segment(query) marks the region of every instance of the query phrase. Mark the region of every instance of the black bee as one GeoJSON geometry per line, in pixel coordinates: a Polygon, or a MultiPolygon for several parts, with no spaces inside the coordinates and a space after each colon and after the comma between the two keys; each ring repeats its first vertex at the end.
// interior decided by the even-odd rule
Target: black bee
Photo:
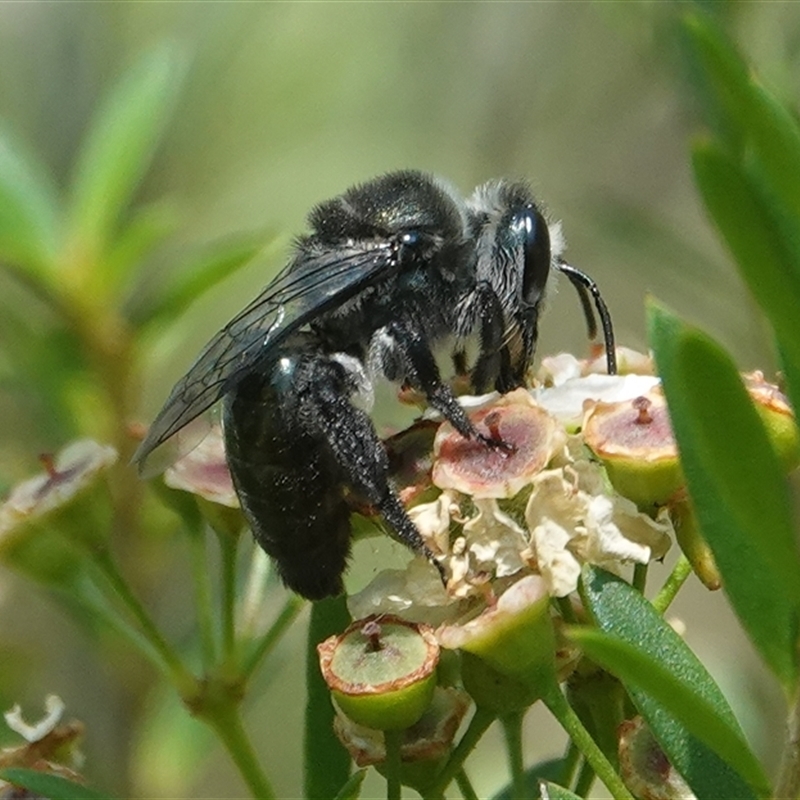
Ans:
{"type": "Polygon", "coordinates": [[[222,398],[226,455],[242,508],[258,543],[273,557],[286,586],[311,600],[339,594],[351,546],[349,496],[376,508],[398,540],[437,564],[389,483],[387,454],[369,417],[374,379],[379,376],[418,392],[464,436],[484,439],[488,447],[505,445],[480,436],[440,374],[434,351],[453,341],[452,365],[477,393],[495,389],[504,393],[522,384],[534,354],[540,310],[550,270],[561,270],[578,289],[591,336],[597,334],[590,294],[602,320],[609,372],[616,372],[611,319],[593,280],[563,261],[559,226],[549,225],[524,184],[499,181],[484,185],[466,202],[447,184],[418,171],[399,171],[378,177],[316,207],[308,217],[312,233],[297,240],[292,259],[271,283],[209,342],[187,374],[176,384],[135,457],[138,462],[222,398]],[[477,339],[477,355],[470,364],[466,343],[477,339]]]}

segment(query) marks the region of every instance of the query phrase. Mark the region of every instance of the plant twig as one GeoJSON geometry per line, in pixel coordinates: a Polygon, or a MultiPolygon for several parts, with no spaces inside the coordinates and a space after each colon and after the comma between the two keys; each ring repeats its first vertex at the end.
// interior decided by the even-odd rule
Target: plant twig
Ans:
{"type": "Polygon", "coordinates": [[[676,596],[679,590],[692,572],[692,568],[687,558],[682,553],[669,576],[657,596],[653,599],[652,603],[656,611],[663,615],[676,596]]]}
{"type": "Polygon", "coordinates": [[[306,605],[306,601],[294,594],[290,594],[284,604],[279,614],[265,634],[258,640],[254,648],[245,658],[239,673],[242,680],[246,682],[261,662],[274,647],[291,625],[306,605]]]}
{"type": "Polygon", "coordinates": [[[237,767],[242,777],[249,788],[254,800],[275,800],[276,796],[266,775],[258,762],[251,743],[243,727],[237,703],[233,696],[203,705],[197,715],[213,728],[237,767]]]}
{"type": "Polygon", "coordinates": [[[554,680],[552,685],[544,692],[543,701],[584,755],[585,759],[605,785],[615,800],[635,800],[618,774],[602,752],[565,698],[558,684],[554,680]]]}
{"type": "Polygon", "coordinates": [[[477,708],[464,734],[448,760],[424,796],[434,798],[443,796],[444,791],[462,768],[464,763],[480,739],[496,718],[494,713],[482,708],[477,708]]]}
{"type": "Polygon", "coordinates": [[[197,618],[200,635],[200,641],[203,667],[206,671],[210,669],[215,660],[216,654],[214,628],[214,615],[209,582],[205,532],[202,525],[198,529],[189,532],[189,541],[191,568],[193,579],[197,618]]]}
{"type": "Polygon", "coordinates": [[[523,713],[518,711],[504,716],[500,719],[504,731],[512,785],[513,795],[517,800],[523,800],[527,795],[527,789],[522,748],[522,733],[523,713]]]}
{"type": "Polygon", "coordinates": [[[178,691],[182,696],[192,694],[196,689],[196,680],[173,648],[168,644],[155,624],[129,586],[106,549],[94,549],[92,552],[94,565],[99,569],[118,597],[137,622],[141,632],[161,659],[178,691]]]}
{"type": "Polygon", "coordinates": [[[238,537],[231,536],[226,533],[217,533],[221,551],[221,570],[222,636],[223,653],[226,661],[230,662],[234,655],[235,645],[235,613],[236,591],[236,567],[238,548],[238,537]]]}
{"type": "Polygon", "coordinates": [[[385,764],[385,773],[387,784],[386,800],[400,800],[402,788],[400,772],[401,768],[401,751],[402,731],[384,731],[384,741],[386,757],[385,764]]]}
{"type": "Polygon", "coordinates": [[[479,800],[479,797],[472,784],[465,770],[462,768],[455,774],[455,780],[463,797],[463,800],[479,800]]]}

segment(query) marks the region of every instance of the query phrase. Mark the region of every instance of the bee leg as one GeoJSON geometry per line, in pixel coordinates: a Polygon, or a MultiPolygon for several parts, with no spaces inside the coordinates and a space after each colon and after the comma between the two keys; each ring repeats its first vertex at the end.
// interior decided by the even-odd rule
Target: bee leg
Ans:
{"type": "Polygon", "coordinates": [[[464,340],[479,328],[479,354],[471,373],[471,384],[474,391],[479,394],[495,389],[503,393],[515,388],[509,382],[510,362],[508,348],[504,346],[504,313],[501,301],[491,284],[481,280],[459,305],[456,311],[456,331],[459,338],[464,340]]]}
{"type": "Polygon", "coordinates": [[[437,364],[429,346],[419,331],[396,321],[382,329],[372,340],[370,362],[378,361],[384,374],[391,380],[404,380],[414,389],[423,393],[430,405],[441,413],[461,435],[467,438],[476,438],[491,447],[509,449],[506,443],[479,433],[458,401],[450,387],[442,382],[437,364]]]}
{"type": "Polygon", "coordinates": [[[386,451],[367,413],[350,403],[350,397],[363,382],[363,374],[357,374],[354,368],[349,369],[340,361],[326,357],[316,363],[306,386],[303,399],[304,413],[327,443],[346,484],[371,505],[376,507],[388,524],[399,541],[434,564],[444,578],[442,569],[423,540],[418,530],[407,514],[400,500],[390,487],[388,480],[389,463],[386,451]]]}
{"type": "Polygon", "coordinates": [[[421,331],[399,322],[393,322],[378,331],[371,341],[368,362],[373,370],[382,372],[389,380],[407,384],[412,388],[424,394],[429,404],[437,410],[466,438],[481,437],[449,387],[442,382],[439,370],[432,352],[421,331]]]}

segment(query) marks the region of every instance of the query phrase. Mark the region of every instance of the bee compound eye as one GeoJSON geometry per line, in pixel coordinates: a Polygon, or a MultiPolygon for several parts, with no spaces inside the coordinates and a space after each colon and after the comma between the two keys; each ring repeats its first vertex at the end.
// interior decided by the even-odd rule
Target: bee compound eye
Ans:
{"type": "Polygon", "coordinates": [[[551,258],[550,238],[547,224],[541,213],[534,207],[527,207],[518,214],[514,224],[524,241],[524,266],[522,292],[524,301],[531,305],[537,304],[543,295],[549,274],[551,258]]]}

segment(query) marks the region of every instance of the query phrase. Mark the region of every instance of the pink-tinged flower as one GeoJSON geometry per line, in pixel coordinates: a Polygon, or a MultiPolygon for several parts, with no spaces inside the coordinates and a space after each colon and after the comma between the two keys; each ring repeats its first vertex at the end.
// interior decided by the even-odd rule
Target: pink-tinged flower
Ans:
{"type": "Polygon", "coordinates": [[[794,413],[786,397],[779,387],[766,381],[762,372],[757,371],[742,375],[746,387],[765,426],[774,448],[787,472],[796,468],[800,462],[800,435],[794,413]]]}
{"type": "MultiPolygon", "coordinates": [[[[442,491],[437,497],[410,507],[409,514],[427,545],[447,574],[446,592],[434,571],[420,559],[414,559],[407,571],[397,570],[382,574],[350,601],[351,612],[358,617],[376,613],[394,613],[431,624],[468,619],[515,580],[534,573],[542,577],[550,595],[562,597],[575,590],[583,563],[593,563],[620,573],[624,564],[643,563],[663,557],[670,545],[671,523],[664,512],[654,520],[611,489],[605,470],[589,455],[582,434],[571,435],[523,389],[508,394],[460,399],[481,433],[507,446],[492,447],[481,441],[464,439],[445,422],[435,436],[433,481],[442,491]]],[[[547,402],[567,384],[581,384],[571,396],[568,417],[576,416],[579,430],[586,406],[601,397],[626,397],[625,408],[656,381],[652,376],[581,375],[586,365],[568,356],[561,359],[560,386],[539,390],[539,397],[547,402]],[[599,380],[605,383],[600,389],[588,385],[599,380]]]]}
{"type": "Polygon", "coordinates": [[[15,567],[29,573],[38,579],[50,580],[66,574],[75,560],[69,556],[66,541],[56,541],[60,535],[74,542],[92,546],[105,541],[111,519],[111,506],[105,476],[118,459],[117,451],[112,447],[86,439],[73,442],[54,456],[41,456],[45,471],[15,486],[6,501],[0,505],[0,556],[9,559],[15,567]],[[45,536],[53,540],[52,551],[39,547],[39,554],[28,552],[27,545],[45,536]],[[59,564],[53,556],[57,554],[65,559],[59,564]]]}
{"type": "Polygon", "coordinates": [[[542,470],[563,447],[566,440],[565,432],[556,419],[535,403],[527,391],[521,389],[502,396],[489,407],[471,414],[471,420],[482,435],[506,446],[491,447],[479,439],[468,439],[462,436],[448,423],[442,424],[435,438],[434,449],[433,483],[441,489],[452,490],[477,498],[511,498],[529,483],[532,477],[542,470]]]}
{"type": "Polygon", "coordinates": [[[549,594],[545,583],[540,576],[528,575],[512,584],[497,600],[476,617],[466,622],[454,624],[445,624],[436,629],[436,636],[441,646],[450,649],[463,649],[491,660],[502,667],[510,660],[513,666],[519,663],[523,669],[529,654],[535,655],[538,649],[524,632],[529,617],[537,621],[549,606],[549,594]],[[504,652],[498,646],[498,634],[502,638],[506,631],[515,630],[519,627],[523,631],[522,642],[523,654],[504,652]]]}
{"type": "Polygon", "coordinates": [[[0,508],[0,537],[18,524],[40,518],[66,506],[91,485],[117,461],[118,453],[113,447],[100,444],[90,439],[74,441],[55,456],[42,456],[46,471],[17,485],[0,508]]]}
{"type": "Polygon", "coordinates": [[[586,362],[580,361],[570,354],[564,354],[544,359],[540,373],[540,382],[531,392],[535,400],[572,432],[579,430],[583,421],[586,404],[600,401],[610,403],[629,401],[648,392],[660,382],[652,373],[652,362],[647,356],[620,348],[616,351],[619,359],[621,354],[626,354],[622,365],[629,367],[616,375],[606,375],[604,364],[601,371],[591,371],[586,362]]]}
{"type": "Polygon", "coordinates": [[[530,706],[556,681],[556,642],[547,588],[540,576],[528,575],[513,583],[477,617],[459,624],[446,624],[437,629],[436,635],[442,647],[461,651],[461,677],[465,687],[478,706],[500,715],[530,706]]]}
{"type": "MultiPolygon", "coordinates": [[[[451,687],[437,687],[427,709],[416,723],[403,731],[401,746],[401,757],[403,762],[432,761],[438,763],[450,750],[456,733],[470,706],[470,698],[464,691],[451,687]]],[[[386,756],[383,732],[354,722],[338,708],[334,721],[334,730],[338,738],[350,753],[357,766],[364,767],[384,762],[386,756]]]]}
{"type": "Polygon", "coordinates": [[[678,457],[678,452],[671,425],[665,398],[659,387],[630,401],[608,403],[600,402],[587,405],[583,428],[584,441],[604,464],[610,480],[617,491],[643,508],[664,505],[685,483],[678,457]]]}
{"type": "Polygon", "coordinates": [[[675,769],[669,761],[647,725],[640,716],[622,723],[619,729],[619,750],[620,772],[627,786],[636,797],[645,800],[695,800],[696,797],[683,778],[675,769]]]}
{"type": "Polygon", "coordinates": [[[180,458],[164,472],[164,482],[168,487],[194,494],[211,502],[231,508],[239,508],[239,503],[227,464],[221,425],[214,424],[199,444],[180,458]]]}

